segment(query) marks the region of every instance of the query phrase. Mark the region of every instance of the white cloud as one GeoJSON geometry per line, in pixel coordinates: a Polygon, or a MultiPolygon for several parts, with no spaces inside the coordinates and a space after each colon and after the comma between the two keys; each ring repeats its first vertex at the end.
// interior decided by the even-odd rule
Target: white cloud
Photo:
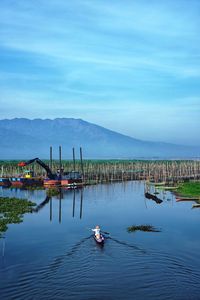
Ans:
{"type": "Polygon", "coordinates": [[[48,117],[70,116],[81,117],[95,123],[134,135],[138,134],[144,137],[153,135],[162,137],[162,130],[179,135],[180,130],[187,132],[187,126],[191,129],[198,127],[199,123],[198,119],[200,90],[198,81],[200,76],[200,41],[199,30],[198,1],[131,1],[109,1],[75,0],[70,2],[62,0],[45,0],[31,1],[20,0],[10,5],[5,1],[0,3],[0,51],[2,59],[0,77],[1,96],[0,101],[2,106],[1,117],[7,116],[48,117]]]}

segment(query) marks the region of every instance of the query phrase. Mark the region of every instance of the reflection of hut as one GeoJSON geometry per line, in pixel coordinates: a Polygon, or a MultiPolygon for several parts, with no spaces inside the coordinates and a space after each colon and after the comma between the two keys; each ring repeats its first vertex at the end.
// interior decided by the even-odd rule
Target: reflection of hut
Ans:
{"type": "Polygon", "coordinates": [[[146,198],[149,199],[150,199],[156,202],[158,204],[160,204],[164,201],[160,199],[156,196],[154,195],[153,195],[148,192],[146,192],[145,195],[146,198]]]}

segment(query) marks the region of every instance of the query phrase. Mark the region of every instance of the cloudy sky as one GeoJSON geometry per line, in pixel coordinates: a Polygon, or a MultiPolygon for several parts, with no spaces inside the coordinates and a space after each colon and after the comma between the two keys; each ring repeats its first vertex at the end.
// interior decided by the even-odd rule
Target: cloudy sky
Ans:
{"type": "Polygon", "coordinates": [[[0,119],[17,117],[38,118],[48,118],[65,117],[80,118],[133,137],[145,140],[163,141],[200,146],[200,0],[194,0],[65,0],[0,0],[0,119]]]}

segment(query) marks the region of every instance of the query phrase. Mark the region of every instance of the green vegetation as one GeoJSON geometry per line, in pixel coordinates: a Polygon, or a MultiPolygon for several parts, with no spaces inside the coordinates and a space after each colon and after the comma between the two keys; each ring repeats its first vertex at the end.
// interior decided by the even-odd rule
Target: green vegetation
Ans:
{"type": "Polygon", "coordinates": [[[137,231],[152,232],[160,232],[160,230],[156,229],[154,226],[150,225],[131,225],[133,226],[129,226],[127,229],[127,231],[130,232],[128,233],[137,231]]]}
{"type": "MultiPolygon", "coordinates": [[[[74,170],[80,172],[83,176],[83,180],[85,184],[93,184],[133,180],[147,180],[151,184],[155,184],[157,188],[162,186],[165,189],[175,189],[179,182],[186,181],[190,179],[198,179],[200,175],[200,160],[129,160],[118,159],[98,160],[83,160],[83,166],[78,158],[75,163],[71,160],[62,160],[62,167],[66,173],[74,170]]],[[[26,167],[23,168],[18,166],[18,161],[15,160],[11,161],[4,161],[0,160],[0,169],[3,177],[10,177],[22,175],[27,171],[26,167]]],[[[30,170],[34,171],[35,176],[42,178],[46,176],[46,171],[41,166],[36,163],[27,166],[29,171],[30,170]]],[[[48,160],[43,160],[45,164],[50,165],[53,173],[56,173],[59,166],[59,160],[54,159],[52,163],[48,160]]]]}
{"type": "Polygon", "coordinates": [[[4,197],[0,197],[0,238],[3,231],[4,233],[8,228],[8,224],[19,223],[23,222],[23,214],[28,213],[32,212],[32,207],[36,205],[36,204],[32,202],[25,199],[11,198],[4,197]]]}
{"type": "Polygon", "coordinates": [[[179,195],[183,196],[194,197],[200,197],[200,182],[188,182],[180,184],[180,186],[178,187],[176,191],[179,195]]]}
{"type": "Polygon", "coordinates": [[[48,197],[51,197],[59,195],[61,193],[60,189],[55,187],[56,188],[49,188],[46,193],[48,197]]]}

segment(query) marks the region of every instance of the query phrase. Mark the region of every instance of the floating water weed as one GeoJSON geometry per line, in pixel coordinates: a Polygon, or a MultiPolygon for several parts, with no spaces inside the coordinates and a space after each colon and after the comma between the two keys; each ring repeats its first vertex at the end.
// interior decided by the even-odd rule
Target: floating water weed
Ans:
{"type": "Polygon", "coordinates": [[[0,236],[1,238],[1,233],[6,231],[8,228],[7,224],[20,223],[23,221],[23,214],[28,213],[32,212],[32,207],[36,205],[36,204],[32,202],[25,199],[12,198],[4,197],[0,197],[0,236]]]}
{"type": "Polygon", "coordinates": [[[130,232],[128,233],[137,231],[152,232],[160,232],[160,230],[156,229],[154,226],[150,225],[131,225],[133,226],[129,226],[127,229],[127,231],[130,232]]]}

